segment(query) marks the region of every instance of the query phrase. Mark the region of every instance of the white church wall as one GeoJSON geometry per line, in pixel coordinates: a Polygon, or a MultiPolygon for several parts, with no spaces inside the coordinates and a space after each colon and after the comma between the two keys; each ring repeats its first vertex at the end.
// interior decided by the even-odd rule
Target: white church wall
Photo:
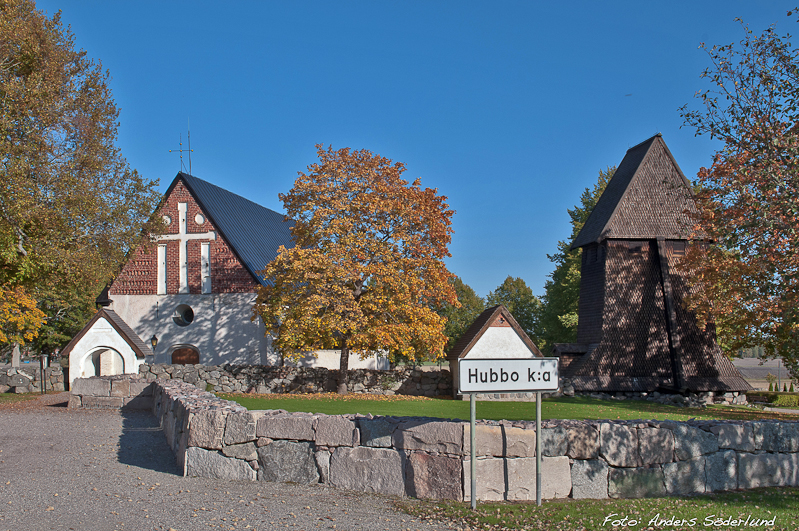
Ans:
{"type": "MultiPolygon", "coordinates": [[[[285,366],[313,367],[324,368],[334,370],[338,370],[340,366],[340,351],[336,350],[321,350],[316,352],[316,356],[310,354],[297,361],[285,360],[285,366]]],[[[349,359],[349,369],[390,370],[390,362],[386,357],[373,355],[363,359],[357,354],[350,354],[349,359]]]]}
{"type": "Polygon", "coordinates": [[[136,357],[136,353],[106,319],[102,318],[97,320],[92,328],[88,330],[73,348],[70,355],[70,364],[69,377],[70,385],[76,378],[89,377],[96,375],[96,367],[99,363],[101,374],[106,375],[138,373],[139,367],[145,360],[136,357]]]}
{"type": "Polygon", "coordinates": [[[153,363],[171,363],[171,352],[176,348],[189,346],[194,348],[200,353],[200,363],[206,365],[219,365],[227,363],[237,365],[273,364],[277,358],[272,351],[270,338],[265,337],[263,324],[258,320],[253,323],[250,319],[255,293],[224,293],[201,295],[185,294],[163,295],[114,295],[111,307],[147,344],[154,334],[158,339],[153,363]],[[176,313],[176,309],[182,305],[190,307],[194,318],[187,325],[176,313]]]}
{"type": "Polygon", "coordinates": [[[505,326],[503,327],[489,327],[471,350],[467,353],[466,358],[475,358],[479,359],[492,358],[532,358],[533,354],[513,327],[505,326]]]}

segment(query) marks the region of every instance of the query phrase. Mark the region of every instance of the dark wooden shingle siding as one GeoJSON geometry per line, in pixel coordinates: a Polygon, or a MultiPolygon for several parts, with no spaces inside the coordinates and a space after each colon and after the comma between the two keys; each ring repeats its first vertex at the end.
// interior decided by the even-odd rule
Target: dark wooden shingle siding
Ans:
{"type": "Polygon", "coordinates": [[[568,369],[576,389],[586,391],[742,391],[750,388],[715,342],[715,331],[712,326],[700,330],[694,315],[683,308],[683,300],[690,287],[677,265],[691,232],[687,212],[695,208],[689,185],[662,139],[659,134],[629,150],[573,245],[583,249],[577,342],[588,346],[586,354],[570,363],[568,369]]]}

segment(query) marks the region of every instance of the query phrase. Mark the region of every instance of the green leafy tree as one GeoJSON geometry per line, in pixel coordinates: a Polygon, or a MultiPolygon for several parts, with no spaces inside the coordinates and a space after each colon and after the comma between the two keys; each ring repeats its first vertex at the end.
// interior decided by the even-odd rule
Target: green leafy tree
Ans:
{"type": "Polygon", "coordinates": [[[527,286],[523,279],[508,276],[503,283],[487,295],[485,304],[489,307],[502,304],[510,311],[514,318],[531,339],[537,344],[538,340],[536,335],[538,318],[541,306],[539,299],[534,295],[531,288],[527,286]]]}
{"type": "Polygon", "coordinates": [[[740,43],[706,47],[711,64],[701,75],[712,87],[696,95],[701,103],[699,109],[681,108],[685,124],[695,128],[697,135],[707,135],[722,142],[710,168],[701,168],[695,181],[698,210],[694,229],[698,236],[714,244],[691,246],[683,263],[694,289],[686,302],[702,323],[714,322],[722,345],[728,350],[763,345],[767,357],[781,356],[794,375],[799,374],[799,234],[796,226],[799,215],[799,51],[793,48],[790,35],[779,35],[773,25],[758,35],[742,23],[744,35],[740,43]]]}
{"type": "Polygon", "coordinates": [[[83,325],[88,301],[93,300],[99,289],[116,273],[126,254],[143,236],[158,230],[156,222],[145,228],[160,198],[155,182],[146,180],[130,169],[116,146],[118,112],[108,86],[109,73],[75,47],[73,34],[61,24],[59,12],[50,19],[29,0],[4,0],[0,2],[0,293],[23,291],[37,302],[38,310],[47,314],[45,324],[33,319],[32,336],[52,328],[69,313],[74,317],[70,326],[60,331],[62,346],[71,327],[73,333],[83,325]],[[72,300],[77,295],[83,300],[79,305],[72,300]]]}
{"type": "Polygon", "coordinates": [[[556,265],[545,285],[545,292],[541,300],[537,336],[540,342],[539,347],[542,352],[548,352],[555,343],[568,343],[576,341],[581,273],[581,261],[582,249],[569,250],[570,246],[583,226],[614,173],[615,166],[600,171],[596,184],[591,188],[586,188],[580,198],[580,203],[568,211],[572,228],[571,234],[568,240],[558,241],[558,252],[547,257],[556,265]]]}
{"type": "Polygon", "coordinates": [[[445,304],[437,313],[447,320],[445,327],[444,332],[448,339],[445,349],[447,351],[451,350],[454,345],[468,328],[485,308],[485,302],[482,297],[478,296],[474,290],[459,277],[453,277],[451,283],[455,291],[459,305],[453,304],[445,304]]]}

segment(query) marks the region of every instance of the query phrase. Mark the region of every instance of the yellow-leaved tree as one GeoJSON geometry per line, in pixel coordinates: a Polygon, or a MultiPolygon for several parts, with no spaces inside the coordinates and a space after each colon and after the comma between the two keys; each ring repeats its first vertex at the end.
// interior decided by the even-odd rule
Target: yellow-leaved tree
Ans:
{"type": "Polygon", "coordinates": [[[379,352],[392,358],[399,356],[412,360],[441,358],[447,339],[444,332],[445,319],[432,310],[445,303],[458,304],[451,281],[452,275],[443,263],[451,238],[451,218],[454,213],[435,189],[422,188],[419,180],[409,183],[401,177],[406,167],[366,150],[334,149],[316,145],[319,161],[309,166],[307,174],[301,172],[289,193],[279,195],[288,217],[294,220],[293,234],[296,246],[290,249],[281,247],[279,256],[261,272],[269,283],[260,289],[253,311],[276,337],[276,346],[284,356],[296,359],[314,350],[333,348],[341,350],[338,384],[338,393],[347,394],[347,372],[350,352],[364,356],[379,352]]]}

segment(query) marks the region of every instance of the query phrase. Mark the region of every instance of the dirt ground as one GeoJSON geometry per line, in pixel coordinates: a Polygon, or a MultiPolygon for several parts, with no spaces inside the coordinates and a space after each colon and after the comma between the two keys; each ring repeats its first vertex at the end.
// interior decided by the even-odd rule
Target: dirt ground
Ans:
{"type": "Polygon", "coordinates": [[[108,410],[71,410],[66,407],[68,392],[16,403],[4,403],[0,410],[0,531],[11,530],[132,530],[187,531],[212,529],[243,530],[289,529],[294,530],[434,530],[451,529],[445,525],[412,517],[394,508],[395,498],[338,490],[320,485],[308,486],[262,482],[227,481],[182,477],[177,469],[174,456],[153,416],[148,412],[124,412],[108,410]]]}

